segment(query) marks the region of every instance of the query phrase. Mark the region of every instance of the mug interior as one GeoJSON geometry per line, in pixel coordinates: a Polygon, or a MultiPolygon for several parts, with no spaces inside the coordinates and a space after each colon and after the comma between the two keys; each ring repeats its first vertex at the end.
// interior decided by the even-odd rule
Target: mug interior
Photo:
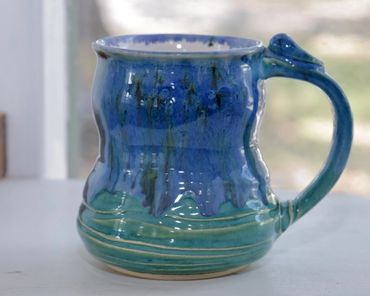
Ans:
{"type": "Polygon", "coordinates": [[[94,48],[98,50],[104,50],[105,52],[120,53],[132,53],[157,54],[173,54],[177,55],[186,54],[226,54],[234,52],[250,52],[262,47],[262,42],[257,40],[243,38],[224,36],[200,35],[176,34],[152,34],[150,35],[129,35],[110,37],[99,39],[94,44],[94,48]]]}

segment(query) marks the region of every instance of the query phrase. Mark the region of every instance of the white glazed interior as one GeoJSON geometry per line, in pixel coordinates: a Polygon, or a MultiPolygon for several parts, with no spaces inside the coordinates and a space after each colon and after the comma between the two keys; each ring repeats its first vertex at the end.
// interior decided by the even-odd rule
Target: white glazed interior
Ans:
{"type": "Polygon", "coordinates": [[[165,42],[148,43],[142,42],[122,41],[117,44],[117,47],[123,49],[143,51],[166,52],[207,52],[211,50],[214,51],[218,51],[227,50],[231,48],[228,44],[225,43],[223,44],[215,42],[210,43],[206,43],[198,41],[190,42],[185,40],[177,41],[169,40],[165,42]]]}
{"type": "Polygon", "coordinates": [[[127,54],[165,55],[200,54],[212,54],[221,55],[235,53],[246,53],[255,51],[263,47],[262,42],[257,40],[242,38],[226,36],[196,35],[178,34],[151,34],[147,35],[130,35],[110,37],[97,40],[94,44],[94,48],[98,51],[102,51],[106,53],[127,54]]]}

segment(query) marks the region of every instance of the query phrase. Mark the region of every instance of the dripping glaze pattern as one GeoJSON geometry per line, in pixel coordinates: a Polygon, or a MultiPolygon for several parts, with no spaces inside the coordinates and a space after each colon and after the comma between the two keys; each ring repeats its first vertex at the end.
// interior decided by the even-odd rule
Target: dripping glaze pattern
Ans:
{"type": "Polygon", "coordinates": [[[78,219],[78,228],[85,245],[92,254],[116,270],[142,277],[176,279],[212,277],[234,272],[263,256],[270,248],[273,242],[294,218],[293,204],[280,204],[271,190],[267,170],[258,147],[257,132],[264,105],[263,84],[272,55],[275,62],[285,59],[285,54],[295,63],[309,62],[314,71],[322,71],[321,63],[306,53],[285,35],[276,38],[271,44],[269,54],[259,41],[231,37],[175,34],[171,35],[140,35],[113,37],[98,40],[94,45],[98,59],[93,91],[93,109],[100,136],[100,154],[87,180],[78,219]]]}

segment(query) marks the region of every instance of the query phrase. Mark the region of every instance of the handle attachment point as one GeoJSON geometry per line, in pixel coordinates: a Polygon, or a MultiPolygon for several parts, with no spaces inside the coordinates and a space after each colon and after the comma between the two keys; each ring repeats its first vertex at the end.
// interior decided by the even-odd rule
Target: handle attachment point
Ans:
{"type": "Polygon", "coordinates": [[[262,75],[265,79],[271,77],[270,71],[272,67],[290,68],[295,69],[309,70],[313,70],[321,73],[325,73],[325,70],[323,62],[313,56],[306,51],[302,48],[291,38],[286,34],[280,33],[273,36],[270,41],[268,46],[265,50],[263,54],[262,75]]]}

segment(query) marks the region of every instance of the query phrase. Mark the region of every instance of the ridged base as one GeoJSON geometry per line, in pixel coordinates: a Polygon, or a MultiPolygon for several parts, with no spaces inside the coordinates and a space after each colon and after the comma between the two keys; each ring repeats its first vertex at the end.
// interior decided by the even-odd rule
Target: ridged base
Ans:
{"type": "Polygon", "coordinates": [[[89,252],[96,258],[112,268],[123,273],[143,278],[185,280],[217,277],[236,272],[265,255],[271,247],[273,241],[269,240],[237,247],[216,248],[169,248],[164,249],[159,246],[149,246],[143,242],[143,248],[128,242],[117,243],[117,241],[108,241],[104,239],[98,239],[86,233],[84,227],[80,230],[80,234],[89,252]]]}
{"type": "Polygon", "coordinates": [[[247,267],[247,265],[228,269],[223,271],[210,273],[198,274],[188,275],[184,275],[152,274],[147,273],[135,272],[122,268],[115,266],[107,264],[108,267],[114,271],[122,274],[139,278],[155,280],[176,281],[198,280],[215,278],[229,275],[237,273],[247,267]]]}
{"type": "Polygon", "coordinates": [[[123,273],[139,277],[158,279],[172,279],[176,280],[209,278],[221,276],[236,272],[265,255],[271,247],[276,237],[280,226],[276,208],[268,208],[258,203],[250,203],[248,208],[236,209],[229,203],[222,206],[220,214],[209,217],[201,216],[195,204],[191,199],[183,201],[159,217],[155,217],[147,212],[134,198],[125,198],[124,203],[127,209],[115,210],[111,204],[115,197],[110,195],[106,195],[101,199],[95,201],[93,205],[82,204],[78,219],[78,227],[79,233],[90,253],[102,262],[123,273]]]}

